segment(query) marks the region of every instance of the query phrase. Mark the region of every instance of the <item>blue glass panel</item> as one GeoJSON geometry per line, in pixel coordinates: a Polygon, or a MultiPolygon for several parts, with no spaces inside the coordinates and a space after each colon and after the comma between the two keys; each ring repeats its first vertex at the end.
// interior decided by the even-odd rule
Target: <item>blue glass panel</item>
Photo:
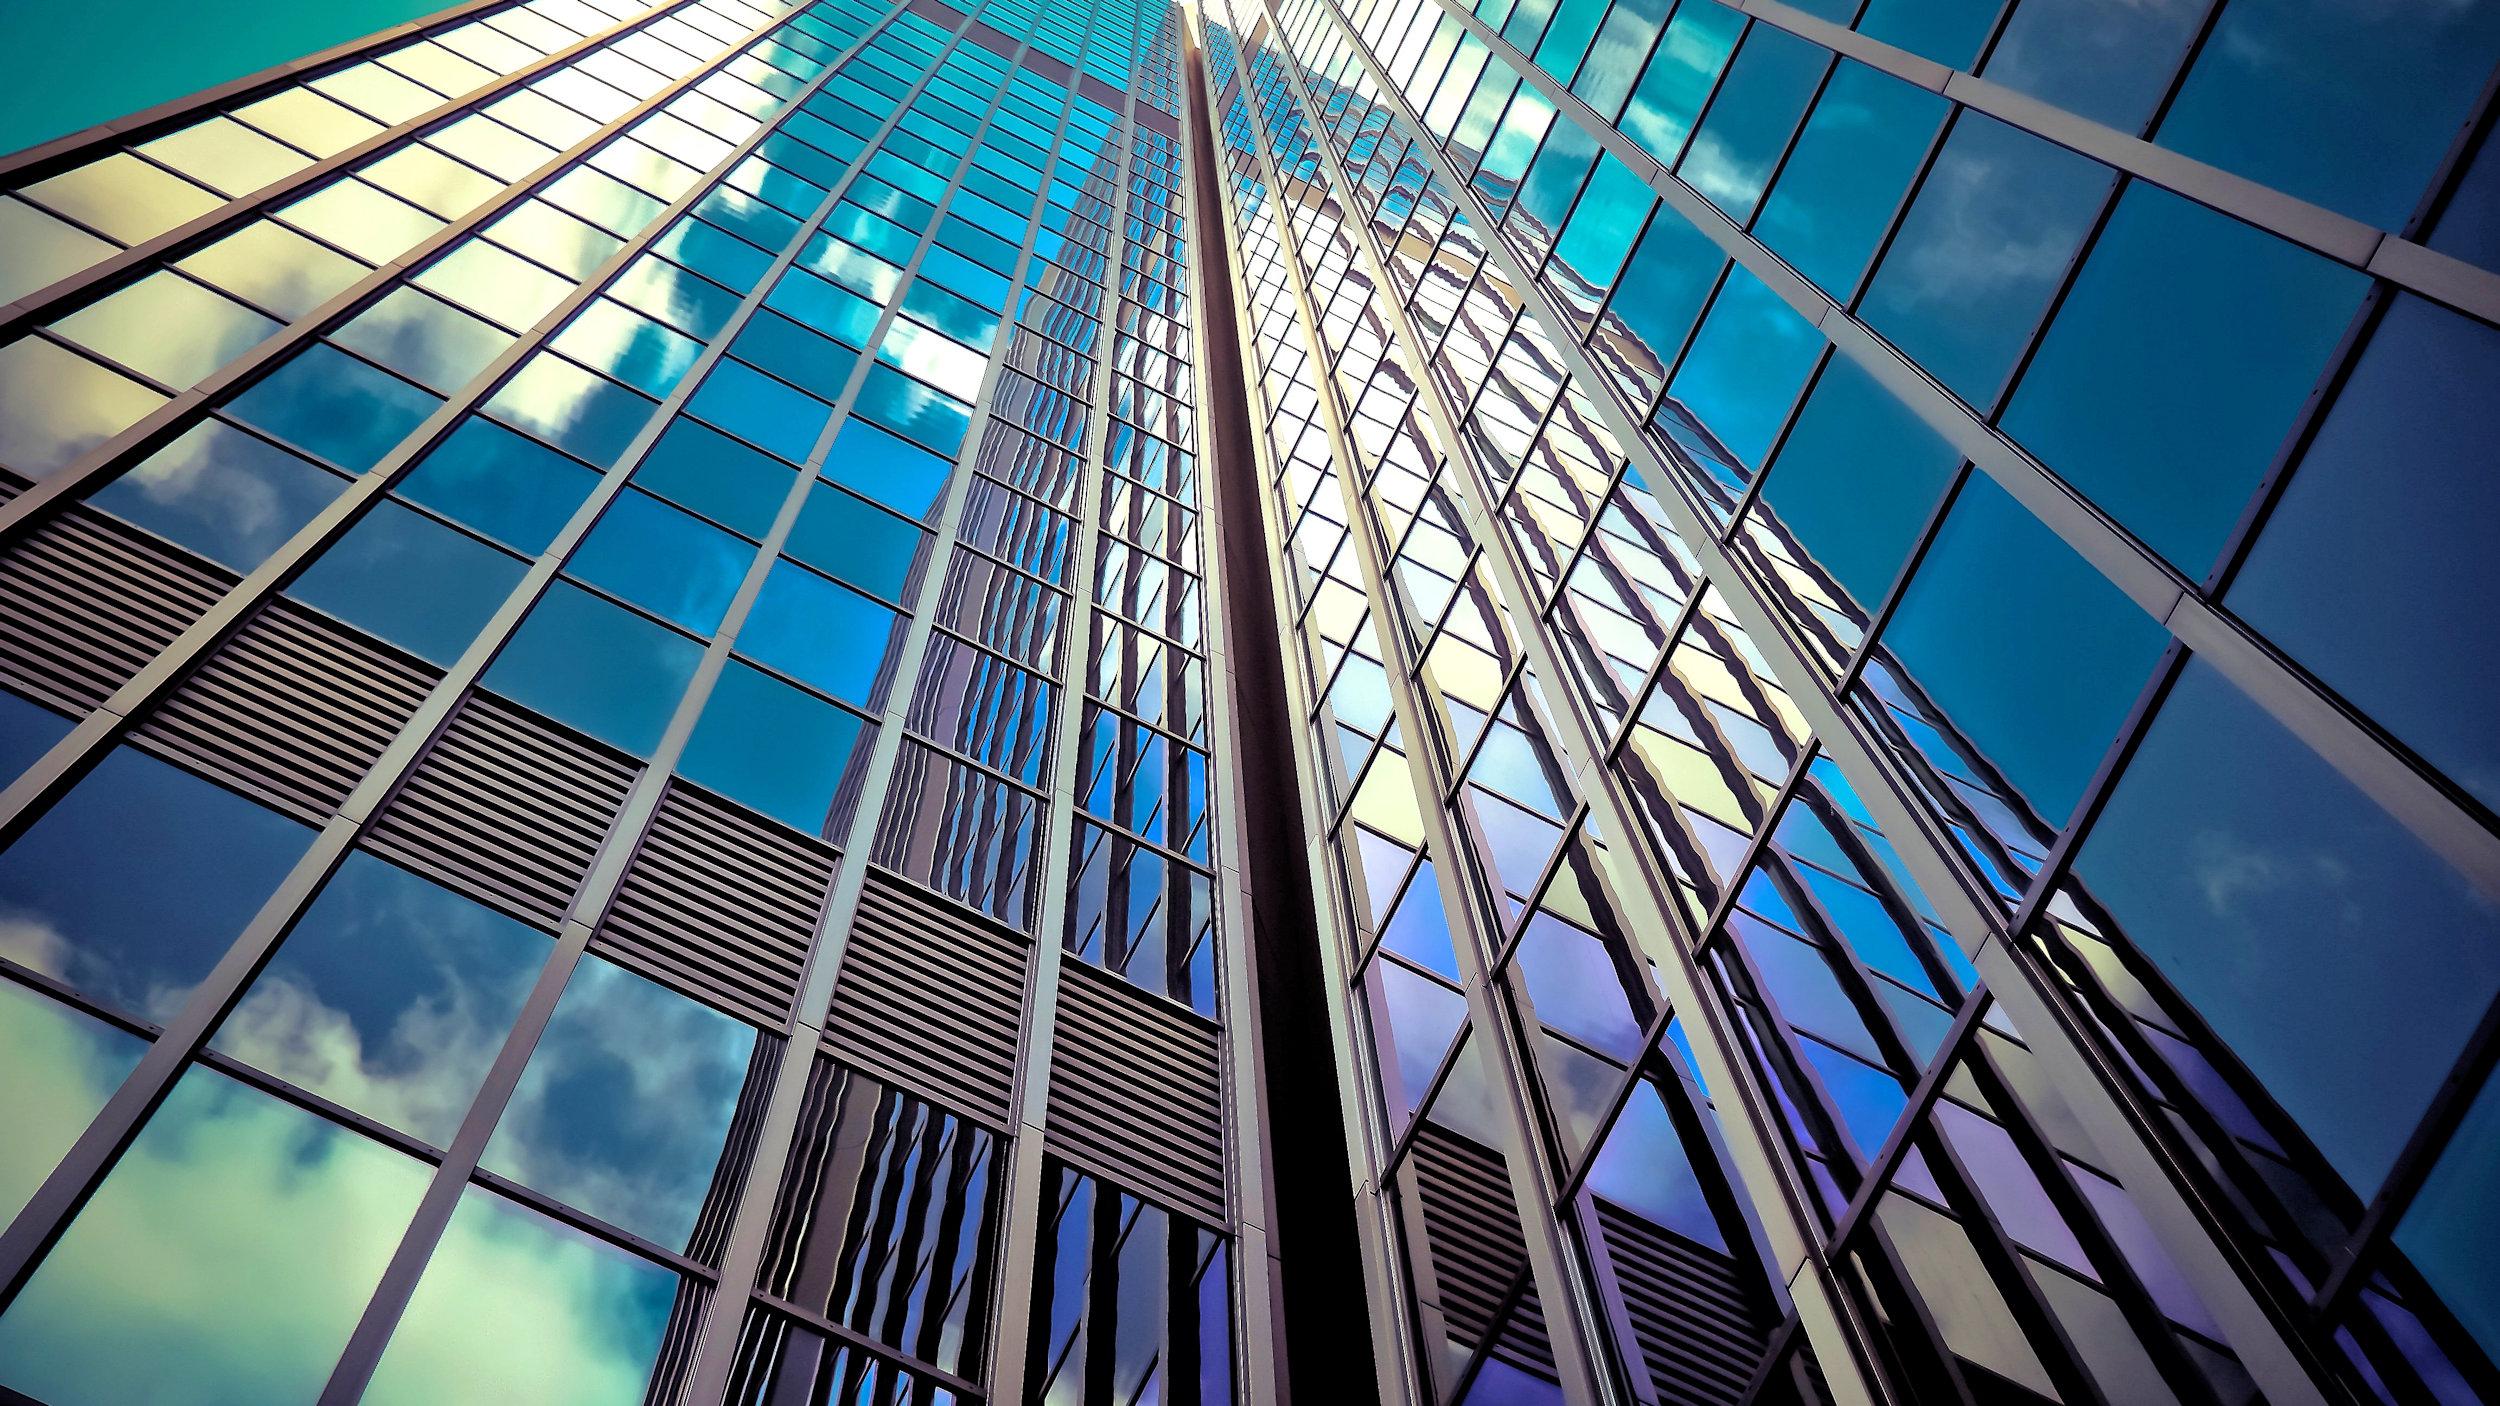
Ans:
{"type": "Polygon", "coordinates": [[[789,492],[795,472],[787,465],[698,423],[680,418],[663,434],[635,472],[632,482],[752,537],[760,537],[768,530],[789,492]]]}
{"type": "Polygon", "coordinates": [[[758,1035],[752,1027],[590,955],[573,973],[480,1163],[611,1224],[673,1249],[685,1246],[711,1183],[758,1035]]]}
{"type": "Polygon", "coordinates": [[[1739,12],[1714,3],[1679,4],[1620,119],[1621,130],[1661,163],[1672,166],[1747,21],[1739,12]]]}
{"type": "Polygon", "coordinates": [[[553,946],[546,935],[358,850],[334,874],[213,1038],[213,1047],[438,1147],[447,1147],[553,946]]]}
{"type": "Polygon", "coordinates": [[[883,598],[900,602],[926,534],[915,526],[832,485],[819,482],[811,486],[809,498],[785,545],[789,555],[883,598]]]}
{"type": "Polygon", "coordinates": [[[534,608],[484,676],[484,684],[513,699],[638,756],[650,755],[703,653],[699,644],[570,584],[558,582],[534,608]]]}
{"type": "Polygon", "coordinates": [[[11,1073],[0,1085],[0,1124],[9,1128],[10,1137],[0,1140],[0,1219],[14,1219],[131,1071],[147,1048],[146,1041],[15,981],[0,979],[0,1066],[11,1073]]]}
{"type": "Polygon", "coordinates": [[[345,489],[347,481],[249,434],[212,420],[204,421],[97,490],[88,500],[95,506],[189,548],[242,574],[255,569],[345,489]]]}
{"type": "Polygon", "coordinates": [[[486,411],[593,464],[606,465],[616,460],[648,419],[654,404],[644,397],[545,351],[524,365],[487,403],[486,411]]]}
{"type": "Polygon", "coordinates": [[[2373,1193],[2500,987],[2500,936],[2490,904],[2421,842],[2207,666],[2193,661],[2176,684],[2079,855],[2076,870],[2135,946],[2161,970],[2365,1199],[2373,1193]]]}
{"type": "Polygon", "coordinates": [[[2161,144],[2385,229],[2404,225],[2500,57],[2500,6],[2448,3],[2338,4],[2317,0],[2236,0],[2224,8],[2155,135],[2161,144]]]}
{"type": "Polygon", "coordinates": [[[185,1073],[0,1318],[0,1383],[54,1406],[220,1406],[224,1403],[310,1402],[318,1396],[428,1184],[429,1167],[207,1068],[185,1073]]]}
{"type": "Polygon", "coordinates": [[[439,398],[324,343],[315,343],[244,392],[228,409],[235,417],[356,473],[371,468],[439,406],[439,398]]]}
{"type": "Polygon", "coordinates": [[[2369,283],[2368,277],[2150,186],[2135,185],[2122,197],[2015,391],[2002,422],[2017,440],[2192,578],[2202,578],[2274,458],[2369,283]]]}
{"type": "Polygon", "coordinates": [[[872,707],[871,694],[887,665],[901,622],[894,612],[795,563],[786,561],[775,563],[737,638],[739,651],[847,702],[872,707]]]}
{"type": "Polygon", "coordinates": [[[1831,78],[1763,206],[1753,232],[1793,268],[1840,300],[1847,301],[1913,179],[1950,104],[1939,96],[1859,64],[1842,61],[1831,78]]]}
{"type": "Polygon", "coordinates": [[[398,495],[490,535],[526,554],[535,555],[545,549],[599,481],[597,473],[496,422],[472,416],[425,457],[397,489],[398,495]]]}
{"type": "Polygon", "coordinates": [[[708,634],[719,624],[756,550],[752,545],[648,495],[630,490],[620,494],[565,564],[567,574],[660,615],[698,634],[708,634]]]}
{"type": "Polygon", "coordinates": [[[1889,590],[1960,460],[1956,452],[1852,360],[1835,355],[1825,366],[1770,470],[1761,497],[1770,514],[1859,605],[1871,610],[1889,590]]]}
{"type": "Polygon", "coordinates": [[[360,1400],[361,1406],[433,1406],[454,1401],[621,1403],[641,1401],[682,1281],[665,1268],[477,1186],[466,1188],[360,1400]]]}
{"type": "MultiPolygon", "coordinates": [[[[1986,77],[2132,135],[2141,131],[2164,93],[2211,6],[2207,0],[2132,0],[2121,10],[2102,0],[2019,0],[1983,68],[1986,77]]],[[[1905,0],[1904,9],[1922,12],[1930,7],[1921,0],[1905,0]]]]}
{"type": "Polygon", "coordinates": [[[442,392],[456,391],[513,343],[515,337],[414,288],[403,286],[330,335],[335,342],[442,392]]]}
{"type": "Polygon", "coordinates": [[[1871,0],[1855,27],[1866,36],[1898,46],[1952,68],[1967,68],[1975,60],[2005,0],[1871,0]]]}
{"type": "Polygon", "coordinates": [[[1992,407],[2099,208],[2113,178],[2107,167],[1967,111],[1955,123],[1860,304],[1861,316],[1949,388],[1982,410],[1992,407]]]}
{"type": "Polygon", "coordinates": [[[2492,473],[2492,446],[2500,441],[2500,400],[2491,393],[2500,369],[2500,331],[2409,296],[2394,300],[2313,439],[2226,599],[2230,607],[2488,805],[2500,809],[2500,738],[2492,726],[2491,700],[2500,690],[2500,633],[2489,626],[2500,606],[2500,557],[2491,548],[2490,525],[2500,519],[2500,477],[2492,473]]]}
{"type": "Polygon", "coordinates": [[[862,727],[859,717],[734,660],[722,674],[677,768],[691,779],[812,835],[824,833],[832,819],[833,803],[848,770],[862,727]]]}
{"type": "Polygon", "coordinates": [[[1676,168],[1679,177],[1741,223],[1751,215],[1832,56],[1825,48],[1767,24],[1753,26],[1728,69],[1692,142],[1676,168]]]}
{"type": "Polygon", "coordinates": [[[725,358],[717,362],[689,403],[689,411],[793,463],[804,462],[832,411],[830,406],[735,360],[725,358]]]}
{"type": "Polygon", "coordinates": [[[950,457],[959,451],[969,423],[969,407],[885,366],[873,365],[855,403],[858,413],[950,457]]]}
{"type": "Polygon", "coordinates": [[[2500,143],[2486,134],[2450,191],[2446,203],[2425,241],[2430,248],[2488,269],[2500,269],[2500,143]]]}
{"type": "Polygon", "coordinates": [[[1942,710],[1946,719],[2054,826],[2064,824],[2138,694],[2169,636],[1994,483],[1975,474],[1967,482],[1879,641],[1942,710]]]}
{"type": "Polygon", "coordinates": [[[1707,1246],[1726,1247],[1705,1193],[1690,1164],[1687,1145],[1651,1081],[1644,1079],[1632,1094],[1595,1157],[1588,1174],[1587,1189],[1595,1195],[1707,1246]]]}
{"type": "Polygon", "coordinates": [[[384,501],[321,554],[288,590],[288,594],[442,666],[456,660],[518,583],[526,570],[521,562],[397,503],[384,501]]]}
{"type": "Polygon", "coordinates": [[[2500,1348],[2500,1261],[2489,1248],[2500,1241],[2500,1083],[2487,1081],[2395,1231],[2394,1241],[2461,1323],[2490,1352],[2500,1348]]]}
{"type": "MultiPolygon", "coordinates": [[[[1826,343],[1818,331],[1766,285],[1745,269],[1733,268],[1724,283],[1669,388],[1669,395],[1709,429],[1748,468],[1760,465],[1826,343]]],[[[1701,447],[1688,445],[1712,460],[1719,456],[1701,447]]]]}
{"type": "Polygon", "coordinates": [[[1607,312],[1623,321],[1658,359],[1670,359],[1683,344],[1728,259],[1724,252],[1682,216],[1662,206],[1634,251],[1607,312]]]}
{"type": "Polygon", "coordinates": [[[739,333],[730,348],[735,356],[829,401],[839,398],[857,360],[857,353],[767,310],[759,310],[739,333]]]}
{"type": "Polygon", "coordinates": [[[772,264],[772,255],[703,221],[690,217],[681,218],[651,246],[654,251],[714,281],[739,292],[751,289],[772,264]]]}
{"type": "Polygon", "coordinates": [[[15,693],[0,688],[0,788],[15,780],[72,730],[73,721],[15,693]]]}

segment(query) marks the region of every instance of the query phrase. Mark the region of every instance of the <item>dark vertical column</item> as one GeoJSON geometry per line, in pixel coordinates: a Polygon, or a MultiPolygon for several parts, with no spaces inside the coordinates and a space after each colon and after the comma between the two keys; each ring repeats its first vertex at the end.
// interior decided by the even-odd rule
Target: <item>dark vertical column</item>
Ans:
{"type": "Polygon", "coordinates": [[[1217,542],[1225,604],[1238,774],[1252,780],[1233,801],[1244,838],[1240,863],[1250,893],[1248,942],[1257,997],[1258,1043],[1266,1086],[1278,1299],[1285,1342],[1286,1378],[1280,1398],[1320,1403],[1376,1399],[1372,1339],[1337,1067],[1332,1054],[1307,834],[1293,777],[1297,765],[1273,588],[1281,557],[1265,531],[1234,288],[1228,259],[1209,240],[1231,238],[1218,183],[1223,173],[1201,54],[1193,44],[1186,52],[1191,167],[1200,218],[1197,258],[1205,294],[1198,310],[1211,356],[1197,371],[1203,462],[1216,501],[1217,542]]]}

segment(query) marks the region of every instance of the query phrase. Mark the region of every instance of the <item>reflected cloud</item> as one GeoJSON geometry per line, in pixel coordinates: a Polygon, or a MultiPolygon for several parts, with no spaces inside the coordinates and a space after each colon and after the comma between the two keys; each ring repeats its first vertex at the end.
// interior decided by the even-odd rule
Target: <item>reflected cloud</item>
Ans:
{"type": "MultiPolygon", "coordinates": [[[[0,1069],[9,1073],[0,1083],[0,1125],[9,1129],[9,1137],[0,1140],[0,1224],[6,1224],[22,1208],[144,1053],[145,1042],[18,984],[0,978],[0,1069]]],[[[0,953],[15,954],[8,942],[23,924],[0,924],[0,953]]]]}

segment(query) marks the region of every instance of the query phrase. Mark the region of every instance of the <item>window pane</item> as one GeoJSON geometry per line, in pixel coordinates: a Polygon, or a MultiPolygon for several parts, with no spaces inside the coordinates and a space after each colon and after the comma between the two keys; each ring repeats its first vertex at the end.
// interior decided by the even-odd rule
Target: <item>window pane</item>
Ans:
{"type": "Polygon", "coordinates": [[[2500,945],[2491,908],[2465,880],[2217,674],[2194,662],[2176,684],[2079,855],[2077,872],[2133,943],[2176,987],[2365,1199],[2373,1192],[2500,987],[2500,945]]]}
{"type": "Polygon", "coordinates": [[[481,1162],[486,1166],[625,1230],[673,1249],[685,1246],[710,1188],[758,1035],[747,1025],[593,956],[577,966],[481,1162]]]}
{"type": "Polygon", "coordinates": [[[426,456],[398,487],[397,494],[498,539],[531,556],[543,551],[597,484],[597,473],[496,422],[472,416],[426,456]]]}
{"type": "Polygon", "coordinates": [[[739,651],[847,702],[868,707],[899,636],[900,618],[892,611],[791,561],[776,562],[738,635],[739,651]]]}
{"type": "Polygon", "coordinates": [[[520,581],[526,569],[521,562],[397,503],[384,501],[319,556],[287,593],[442,666],[455,661],[520,581]]]}
{"type": "Polygon", "coordinates": [[[0,689],[0,786],[15,780],[72,730],[72,720],[5,689],[0,689]]]}
{"type": "Polygon", "coordinates": [[[328,345],[317,342],[235,399],[228,412],[241,420],[357,474],[371,468],[439,406],[439,398],[328,345]]]}
{"type": "Polygon", "coordinates": [[[265,902],[310,842],[310,832],[297,823],[141,752],[125,748],[114,751],[0,855],[0,954],[133,1015],[161,1024],[169,1020],[265,902]]]}
{"type": "Polygon", "coordinates": [[[795,475],[790,467],[697,422],[681,419],[671,424],[634,473],[633,483],[751,537],[760,538],[769,529],[789,493],[795,475]]]}
{"type": "Polygon", "coordinates": [[[446,394],[462,387],[515,341],[512,335],[421,291],[403,286],[332,335],[336,342],[446,394]]]}
{"type": "Polygon", "coordinates": [[[1968,481],[1879,640],[1973,747],[1997,767],[2051,827],[2064,824],[2148,677],[2168,634],[1992,482],[1975,474],[1968,481]]]}
{"type": "Polygon", "coordinates": [[[647,757],[657,742],[702,655],[700,644],[572,585],[558,581],[537,604],[484,676],[484,683],[496,691],[633,754],[647,757]]]}
{"type": "Polygon", "coordinates": [[[831,411],[830,406],[730,358],[719,361],[689,403],[690,412],[792,463],[804,463],[831,411]]]}
{"type": "Polygon", "coordinates": [[[1761,495],[1769,513],[1860,606],[1871,611],[1890,588],[1960,459],[1954,450],[1854,362],[1836,355],[1826,364],[1770,470],[1761,495]]]}
{"type": "Polygon", "coordinates": [[[863,725],[858,717],[747,665],[733,661],[725,668],[678,765],[682,775],[812,835],[824,834],[836,819],[834,800],[852,769],[852,757],[863,725]]]}
{"type": "Polygon", "coordinates": [[[612,464],[623,452],[654,409],[652,401],[544,351],[515,374],[486,405],[489,412],[559,448],[598,465],[612,464]]]}
{"type": "Polygon", "coordinates": [[[567,573],[700,634],[708,634],[718,625],[756,550],[752,545],[643,493],[629,491],[620,493],[567,563],[567,573]]]}
{"type": "Polygon", "coordinates": [[[1714,471],[1721,471],[1722,447],[1738,461],[1729,486],[1738,487],[1763,460],[1825,344],[1817,329],[1749,271],[1732,268],[1669,389],[1669,398],[1713,433],[1718,444],[1694,437],[1677,416],[1661,415],[1666,430],[1714,471]]]}
{"type": "Polygon", "coordinates": [[[954,462],[856,418],[843,424],[820,472],[826,477],[905,514],[925,520],[935,506],[953,472],[954,462]]]}
{"type": "Polygon", "coordinates": [[[2106,167],[1967,111],[1958,118],[1865,294],[1860,315],[1961,398],[1984,410],[1991,408],[2095,216],[2113,177],[2106,167]]]}
{"type": "Polygon", "coordinates": [[[1867,264],[1907,190],[1949,105],[1936,95],[1862,65],[1842,61],[1828,83],[1764,205],[1753,233],[1808,279],[1845,302],[1867,264]]]}
{"type": "Polygon", "coordinates": [[[89,359],[38,338],[28,337],[0,347],[0,466],[37,480],[64,468],[159,407],[166,397],[89,359]]]}
{"type": "Polygon", "coordinates": [[[171,271],[160,270],[55,323],[54,330],[89,349],[176,388],[190,387],[278,330],[278,324],[171,271]]]}
{"type": "Polygon", "coordinates": [[[911,524],[827,483],[813,483],[807,502],[785,545],[789,555],[883,598],[899,602],[926,534],[911,524]]]}
{"type": "Polygon", "coordinates": [[[1750,217],[1831,58],[1829,50],[1770,25],[1755,24],[1729,67],[1691,145],[1676,168],[1679,176],[1741,224],[1750,217]]]}
{"type": "Polygon", "coordinates": [[[2137,184],[2124,195],[2058,312],[2003,417],[2008,432],[2189,576],[2203,578],[2281,445],[2368,285],[2367,277],[2155,188],[2137,184]]]}
{"type": "MultiPolygon", "coordinates": [[[[2141,132],[2211,6],[2204,0],[2135,0],[2116,11],[2103,0],[2018,0],[1985,66],[1986,77],[2131,134],[2141,132]]],[[[1918,0],[1902,7],[1916,12],[1929,8],[1918,0]]]]}
{"type": "Polygon", "coordinates": [[[477,1186],[467,1188],[362,1396],[363,1406],[431,1406],[454,1401],[628,1403],[640,1401],[681,1282],[675,1273],[477,1186]]]}
{"type": "Polygon", "coordinates": [[[309,1402],[318,1395],[425,1189],[429,1169],[317,1116],[197,1067],[182,1077],[0,1319],[0,1383],[56,1406],[204,1406],[227,1402],[309,1402]]]}
{"type": "Polygon", "coordinates": [[[545,935],[359,850],[331,878],[212,1040],[215,1048],[440,1148],[447,1147],[552,948],[545,935]]]}
{"type": "Polygon", "coordinates": [[[345,489],[347,481],[240,430],[212,420],[203,422],[96,491],[89,500],[95,506],[189,548],[242,574],[255,569],[345,489]]]}
{"type": "Polygon", "coordinates": [[[0,980],[0,1067],[11,1072],[0,1084],[0,1116],[11,1135],[0,1143],[0,1220],[14,1218],[135,1066],[146,1048],[146,1041],[13,981],[0,980]]]}

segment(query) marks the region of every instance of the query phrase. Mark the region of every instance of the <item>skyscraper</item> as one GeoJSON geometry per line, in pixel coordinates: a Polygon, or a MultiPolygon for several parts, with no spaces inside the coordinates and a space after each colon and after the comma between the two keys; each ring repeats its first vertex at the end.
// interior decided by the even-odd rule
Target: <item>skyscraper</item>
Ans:
{"type": "Polygon", "coordinates": [[[0,163],[0,945],[0,1400],[127,1402],[2193,1403],[2499,1400],[2500,731],[2491,727],[2500,158],[2487,155],[2500,6],[2285,3],[1243,0],[1052,9],[1030,0],[488,0],[0,163]]]}

